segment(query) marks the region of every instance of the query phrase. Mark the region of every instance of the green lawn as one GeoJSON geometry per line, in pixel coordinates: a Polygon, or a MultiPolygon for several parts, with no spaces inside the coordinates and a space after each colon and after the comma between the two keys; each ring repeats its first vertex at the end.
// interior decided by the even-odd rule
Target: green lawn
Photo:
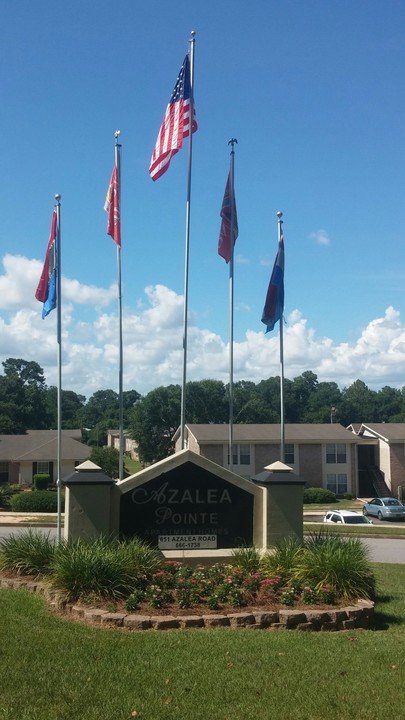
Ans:
{"type": "Polygon", "coordinates": [[[405,700],[404,672],[405,658],[405,565],[375,565],[379,591],[375,630],[337,633],[302,633],[295,631],[204,630],[131,632],[86,626],[50,614],[42,598],[20,590],[0,590],[0,655],[2,672],[0,676],[0,717],[9,720],[128,720],[135,717],[145,720],[177,719],[182,720],[337,720],[389,719],[400,716],[405,700]]]}

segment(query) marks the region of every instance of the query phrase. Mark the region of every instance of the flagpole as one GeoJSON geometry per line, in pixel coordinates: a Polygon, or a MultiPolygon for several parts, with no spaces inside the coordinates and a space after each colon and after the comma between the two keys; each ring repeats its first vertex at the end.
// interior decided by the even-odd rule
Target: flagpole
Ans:
{"type": "Polygon", "coordinates": [[[235,224],[234,183],[234,145],[238,143],[236,138],[232,138],[227,145],[231,145],[230,160],[230,172],[229,176],[230,182],[230,186],[229,190],[231,199],[230,206],[230,246],[229,279],[229,376],[229,468],[232,472],[233,466],[233,342],[234,296],[234,228],[235,224]]]}
{"type": "MultiPolygon", "coordinates": [[[[122,480],[124,475],[124,439],[123,416],[123,334],[122,329],[123,325],[122,318],[122,291],[121,268],[121,244],[117,244],[117,267],[118,289],[119,325],[119,419],[119,480],[122,480]]],[[[121,213],[121,145],[119,142],[120,131],[116,130],[114,134],[115,138],[115,161],[117,176],[118,205],[121,213]]]]}
{"type": "Polygon", "coordinates": [[[61,441],[62,433],[61,429],[62,425],[62,403],[61,399],[62,389],[62,370],[61,341],[61,227],[60,223],[61,215],[61,195],[56,193],[55,198],[56,202],[55,206],[57,219],[56,224],[56,262],[57,284],[57,331],[58,359],[57,363],[58,369],[57,398],[57,542],[61,543],[61,512],[62,508],[61,495],[61,441]]]}
{"type": "MultiPolygon", "coordinates": [[[[280,443],[280,458],[283,463],[285,462],[285,430],[284,407],[284,358],[283,335],[283,311],[282,309],[279,325],[280,351],[280,430],[281,434],[280,443]]],[[[278,224],[278,246],[280,246],[282,235],[283,213],[280,211],[277,212],[278,224]]]]}
{"type": "Polygon", "coordinates": [[[183,366],[181,396],[181,409],[180,446],[183,450],[185,446],[185,418],[187,355],[188,315],[188,286],[189,264],[189,242],[190,220],[191,188],[192,146],[193,139],[192,127],[194,116],[194,64],[195,42],[195,31],[192,31],[189,42],[190,72],[190,104],[189,127],[188,166],[186,213],[185,246],[184,287],[184,306],[183,329],[183,366]]]}

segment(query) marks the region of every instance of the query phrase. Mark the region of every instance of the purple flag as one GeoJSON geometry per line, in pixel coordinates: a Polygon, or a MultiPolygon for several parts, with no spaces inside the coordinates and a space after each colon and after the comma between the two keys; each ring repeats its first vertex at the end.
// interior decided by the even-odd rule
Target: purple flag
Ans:
{"type": "Polygon", "coordinates": [[[283,235],[281,235],[279,243],[278,249],[269,284],[264,308],[261,320],[267,327],[266,332],[272,331],[277,321],[282,318],[284,307],[284,242],[283,235]]]}

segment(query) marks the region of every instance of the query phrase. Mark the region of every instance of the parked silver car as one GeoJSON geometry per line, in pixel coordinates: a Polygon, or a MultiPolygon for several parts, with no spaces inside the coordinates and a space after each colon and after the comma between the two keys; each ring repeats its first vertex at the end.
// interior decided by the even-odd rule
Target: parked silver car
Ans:
{"type": "Polygon", "coordinates": [[[390,497],[383,497],[381,498],[375,498],[364,504],[363,509],[363,513],[365,516],[372,515],[378,517],[378,519],[405,519],[405,506],[397,499],[390,497]]]}

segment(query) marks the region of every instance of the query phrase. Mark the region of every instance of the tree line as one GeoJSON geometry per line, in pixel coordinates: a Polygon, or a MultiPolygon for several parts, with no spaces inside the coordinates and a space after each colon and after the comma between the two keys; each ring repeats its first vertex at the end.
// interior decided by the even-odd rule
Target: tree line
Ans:
{"type": "MultiPolygon", "coordinates": [[[[405,422],[405,387],[399,389],[386,386],[377,391],[369,389],[361,379],[342,389],[334,382],[320,382],[313,371],[306,371],[292,380],[284,379],[284,406],[286,423],[340,423],[345,426],[351,423],[370,422],[405,422]]],[[[46,384],[43,370],[37,362],[9,358],[3,362],[4,373],[0,377],[0,434],[19,434],[31,429],[49,429],[57,427],[57,388],[46,384]]],[[[148,463],[164,458],[173,451],[173,436],[180,423],[181,385],[160,386],[143,396],[135,390],[123,392],[124,427],[137,442],[141,462],[148,463]]],[[[101,446],[106,444],[108,429],[117,429],[119,424],[119,396],[114,390],[98,390],[87,400],[84,396],[69,390],[62,390],[62,429],[81,428],[84,441],[90,445],[101,446]]],[[[233,384],[233,409],[234,423],[280,423],[280,377],[271,377],[256,383],[249,381],[240,381],[233,384]]],[[[186,423],[227,423],[229,419],[229,386],[220,381],[208,379],[186,383],[186,423]]]]}

